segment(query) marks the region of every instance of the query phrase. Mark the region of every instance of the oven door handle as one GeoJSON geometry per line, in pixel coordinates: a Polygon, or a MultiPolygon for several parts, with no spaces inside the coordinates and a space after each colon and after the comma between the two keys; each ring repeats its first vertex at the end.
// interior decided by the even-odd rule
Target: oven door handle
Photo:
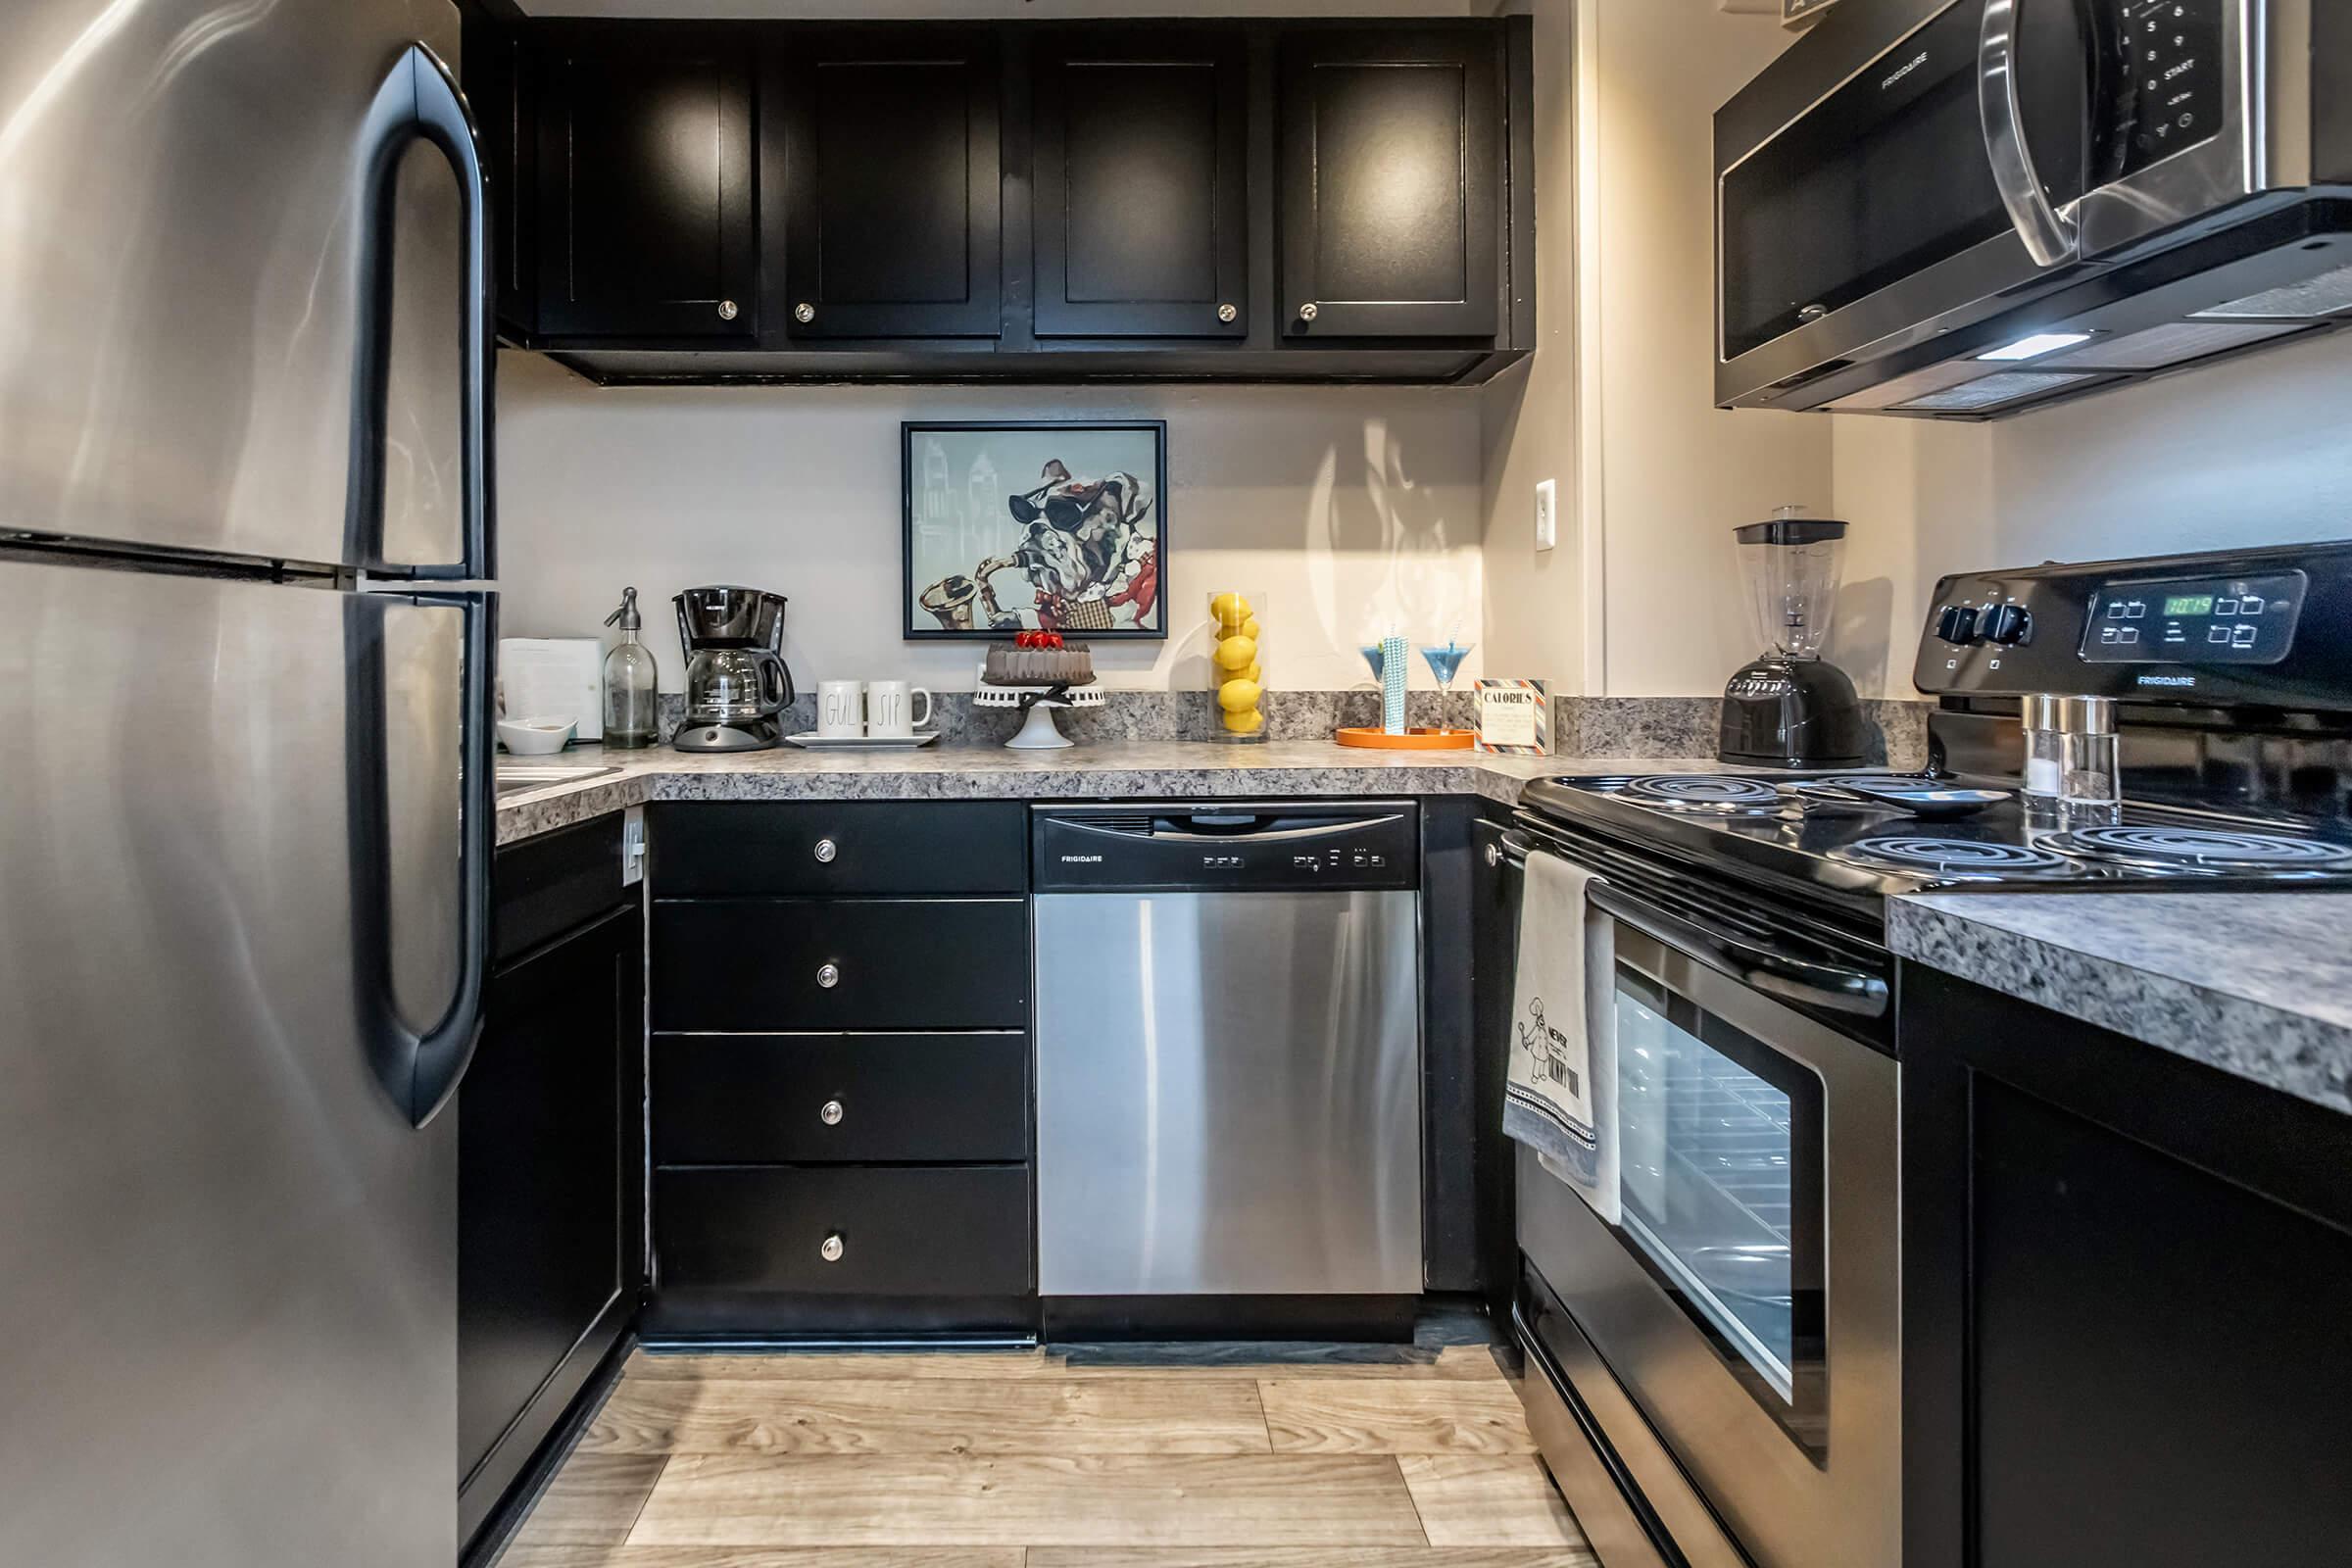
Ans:
{"type": "Polygon", "coordinates": [[[2017,21],[2021,0],[1985,0],[1980,36],[1979,106],[1985,149],[1999,195],[2017,232],[2036,266],[2046,270],[2078,260],[2082,248],[2078,223],[2055,209],[2043,188],[2032,153],[2018,83],[2017,21]]]}
{"type": "Polygon", "coordinates": [[[1760,992],[1827,1009],[1870,1017],[1884,1016],[1889,1004],[1889,990],[1884,978],[1861,970],[1811,961],[1688,917],[1663,910],[1599,880],[1587,889],[1592,905],[1671,948],[1760,992]]]}

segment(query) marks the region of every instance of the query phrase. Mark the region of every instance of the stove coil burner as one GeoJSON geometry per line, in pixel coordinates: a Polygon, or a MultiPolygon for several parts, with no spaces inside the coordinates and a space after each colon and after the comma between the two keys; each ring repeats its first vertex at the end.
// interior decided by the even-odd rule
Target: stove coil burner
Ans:
{"type": "Polygon", "coordinates": [[[2089,826],[2051,834],[2043,842],[2062,854],[2082,859],[2162,871],[2222,872],[2244,871],[2295,872],[2338,870],[2352,865],[2352,848],[2316,840],[2250,831],[2161,825],[2089,826]]]}
{"type": "Polygon", "coordinates": [[[1993,880],[2067,871],[2071,864],[2064,857],[2041,850],[1998,841],[1956,839],[1915,835],[1882,835],[1858,840],[1838,853],[1838,858],[1879,868],[1903,872],[1927,872],[1946,878],[1993,880]]]}
{"type": "Polygon", "coordinates": [[[1778,791],[1766,781],[1736,775],[1662,775],[1634,778],[1624,786],[1623,794],[1639,804],[1669,811],[1740,815],[1777,814],[1783,804],[1778,791]]]}

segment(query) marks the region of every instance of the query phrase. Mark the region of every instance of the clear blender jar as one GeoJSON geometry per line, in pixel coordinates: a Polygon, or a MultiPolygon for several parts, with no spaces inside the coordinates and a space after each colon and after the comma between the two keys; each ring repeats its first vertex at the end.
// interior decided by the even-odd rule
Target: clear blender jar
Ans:
{"type": "Polygon", "coordinates": [[[1733,676],[1725,691],[1718,755],[1726,762],[1786,769],[1858,768],[1868,760],[1869,734],[1852,680],[1820,654],[1835,615],[1847,522],[1801,516],[1797,508],[1784,507],[1773,518],[1738,527],[1735,535],[1740,570],[1762,654],[1733,676]]]}

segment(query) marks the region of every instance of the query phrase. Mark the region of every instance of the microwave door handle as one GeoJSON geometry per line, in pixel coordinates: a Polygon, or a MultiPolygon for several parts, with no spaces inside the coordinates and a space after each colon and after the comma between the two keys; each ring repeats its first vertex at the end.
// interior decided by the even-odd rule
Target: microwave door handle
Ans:
{"type": "Polygon", "coordinates": [[[1872,1017],[1884,1016],[1890,1001],[1886,980],[1861,970],[1814,962],[1636,900],[1607,883],[1595,881],[1587,896],[1598,908],[1668,946],[1761,992],[1831,1010],[1872,1017]]]}
{"type": "Polygon", "coordinates": [[[1991,172],[2003,203],[2017,232],[2036,266],[2045,270],[2071,263],[2081,255],[2078,223],[2060,213],[2050,201],[2037,174],[2028,137],[2018,85],[2017,12],[2024,0],[1985,0],[1980,38],[1979,103],[1983,132],[1991,172]]]}

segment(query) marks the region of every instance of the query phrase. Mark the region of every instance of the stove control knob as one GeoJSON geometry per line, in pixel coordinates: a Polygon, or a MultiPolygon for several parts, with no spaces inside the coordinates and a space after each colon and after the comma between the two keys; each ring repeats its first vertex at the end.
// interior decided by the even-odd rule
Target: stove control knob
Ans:
{"type": "Polygon", "coordinates": [[[1946,605],[1940,610],[1936,623],[1936,635],[1948,644],[1965,646],[1975,640],[1977,612],[1973,608],[1956,605],[1946,605]]]}
{"type": "Polygon", "coordinates": [[[1986,607],[1980,617],[1979,635],[1982,640],[2000,646],[2013,646],[2025,639],[2031,627],[2031,616],[2023,607],[2012,604],[1986,607]]]}

